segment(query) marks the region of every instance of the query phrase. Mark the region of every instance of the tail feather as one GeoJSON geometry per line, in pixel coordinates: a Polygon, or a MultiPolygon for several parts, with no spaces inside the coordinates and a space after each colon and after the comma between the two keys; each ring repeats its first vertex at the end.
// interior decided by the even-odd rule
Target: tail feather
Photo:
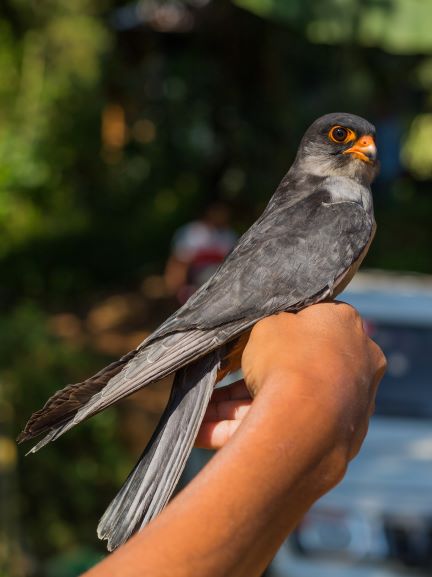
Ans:
{"type": "Polygon", "coordinates": [[[82,383],[69,385],[54,395],[43,408],[32,415],[18,439],[20,443],[45,433],[45,437],[29,451],[34,453],[50,442],[58,438],[71,428],[139,389],[165,377],[213,350],[217,349],[249,327],[254,321],[240,320],[227,325],[207,330],[195,329],[170,334],[155,340],[148,339],[144,344],[82,383]]]}
{"type": "Polygon", "coordinates": [[[33,414],[17,440],[21,443],[45,433],[45,437],[28,452],[34,453],[79,423],[140,388],[164,377],[176,370],[207,344],[203,331],[191,331],[187,333],[177,333],[156,341],[141,349],[132,351],[119,360],[113,363],[86,381],[68,386],[54,394],[47,402],[43,408],[33,414]]]}
{"type": "Polygon", "coordinates": [[[157,516],[167,503],[172,494],[184,468],[197,434],[215,384],[221,356],[220,350],[204,357],[177,372],[168,404],[149,443],[129,477],[100,520],[98,531],[99,538],[108,540],[108,549],[113,550],[126,541],[131,535],[157,516]]]}
{"type": "Polygon", "coordinates": [[[112,363],[85,381],[68,385],[54,394],[46,403],[43,408],[36,412],[31,416],[24,429],[20,434],[17,439],[19,443],[23,442],[52,429],[55,427],[61,428],[62,425],[74,416],[79,409],[84,405],[97,393],[103,389],[112,378],[118,374],[133,357],[137,354],[137,350],[133,350],[117,361],[112,363]]]}

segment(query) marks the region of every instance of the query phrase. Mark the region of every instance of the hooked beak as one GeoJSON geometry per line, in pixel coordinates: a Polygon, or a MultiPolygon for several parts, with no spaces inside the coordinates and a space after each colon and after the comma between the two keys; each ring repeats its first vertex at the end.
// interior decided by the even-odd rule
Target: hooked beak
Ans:
{"type": "Polygon", "coordinates": [[[357,158],[363,161],[368,163],[372,163],[376,160],[377,156],[377,150],[374,138],[370,135],[360,137],[353,146],[343,152],[343,154],[353,154],[357,158]]]}

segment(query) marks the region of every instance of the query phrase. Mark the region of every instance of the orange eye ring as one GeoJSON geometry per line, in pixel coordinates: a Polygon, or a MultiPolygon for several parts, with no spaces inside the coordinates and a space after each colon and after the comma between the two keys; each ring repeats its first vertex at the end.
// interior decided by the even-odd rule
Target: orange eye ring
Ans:
{"type": "Polygon", "coordinates": [[[329,138],[334,142],[338,144],[345,144],[349,142],[355,138],[355,133],[351,129],[338,125],[332,127],[328,134],[329,138]]]}

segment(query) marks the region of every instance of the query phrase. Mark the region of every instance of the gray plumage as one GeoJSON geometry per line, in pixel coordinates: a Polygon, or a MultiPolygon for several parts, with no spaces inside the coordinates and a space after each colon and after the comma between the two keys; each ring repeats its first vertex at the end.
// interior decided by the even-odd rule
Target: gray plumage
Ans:
{"type": "Polygon", "coordinates": [[[191,450],[212,393],[217,372],[220,365],[222,351],[220,349],[179,370],[176,374],[168,404],[150,441],[141,457],[120,491],[107,509],[100,521],[98,528],[99,539],[107,539],[107,548],[111,551],[126,541],[131,534],[154,518],[166,504],[171,496],[179,479],[191,450]]]}
{"type": "Polygon", "coordinates": [[[31,450],[36,451],[77,424],[137,390],[177,371],[169,404],[156,431],[134,470],[100,522],[99,536],[109,539],[109,548],[115,548],[160,511],[171,495],[194,441],[214,385],[222,348],[256,323],[259,319],[281,311],[297,311],[308,305],[336,295],[341,289],[343,278],[348,278],[353,265],[363,257],[374,233],[374,221],[370,185],[376,167],[343,154],[345,149],[328,144],[326,135],[332,125],[341,124],[355,130],[357,134],[374,134],[373,126],[354,115],[336,114],[322,117],[309,128],[301,142],[295,162],[279,186],[262,215],[245,234],[211,279],[136,349],[83,383],[68,386],[54,395],[43,408],[32,416],[18,440],[26,440],[41,434],[47,435],[31,450]]]}

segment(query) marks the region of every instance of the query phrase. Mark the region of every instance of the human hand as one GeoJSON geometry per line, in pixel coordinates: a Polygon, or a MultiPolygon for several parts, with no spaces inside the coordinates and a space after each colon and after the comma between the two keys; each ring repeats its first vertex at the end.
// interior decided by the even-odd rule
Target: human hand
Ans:
{"type": "Polygon", "coordinates": [[[195,445],[200,448],[211,449],[218,449],[224,446],[226,442],[230,439],[239,426],[251,407],[252,399],[244,381],[241,380],[222,388],[216,389],[213,393],[196,440],[195,445]]]}
{"type": "Polygon", "coordinates": [[[304,403],[320,403],[330,415],[337,411],[340,427],[339,441],[348,448],[348,459],[354,458],[360,448],[367,431],[369,418],[373,411],[377,386],[385,370],[385,359],[380,349],[366,334],[360,316],[350,305],[331,302],[311,306],[296,314],[283,313],[264,319],[255,325],[243,354],[242,366],[246,381],[240,381],[214,392],[196,442],[197,446],[212,449],[219,449],[230,439],[251,407],[252,399],[249,390],[254,397],[264,386],[287,386],[287,378],[294,394],[302,397],[304,403]]]}
{"type": "Polygon", "coordinates": [[[264,387],[286,385],[288,376],[291,395],[301,397],[305,403],[316,403],[322,406],[322,410],[337,423],[339,442],[348,449],[348,459],[352,458],[358,453],[367,431],[369,419],[374,410],[377,387],[385,371],[386,361],[381,349],[367,336],[361,317],[353,307],[341,302],[326,302],[308,307],[296,314],[283,313],[264,319],[255,325],[243,354],[242,365],[245,381],[252,396],[258,395],[264,387]]]}
{"type": "Polygon", "coordinates": [[[129,575],[175,575],[179,577],[188,575],[260,575],[284,540],[299,522],[311,505],[342,478],[348,461],[357,451],[365,434],[368,418],[372,411],[377,384],[384,371],[385,361],[380,349],[366,336],[359,315],[348,304],[324,303],[312,306],[297,314],[281,314],[267,318],[255,325],[243,354],[242,364],[245,380],[224,389],[215,390],[198,437],[198,444],[212,449],[227,444],[152,523],[106,560],[91,575],[123,575],[127,566],[129,575]]]}

